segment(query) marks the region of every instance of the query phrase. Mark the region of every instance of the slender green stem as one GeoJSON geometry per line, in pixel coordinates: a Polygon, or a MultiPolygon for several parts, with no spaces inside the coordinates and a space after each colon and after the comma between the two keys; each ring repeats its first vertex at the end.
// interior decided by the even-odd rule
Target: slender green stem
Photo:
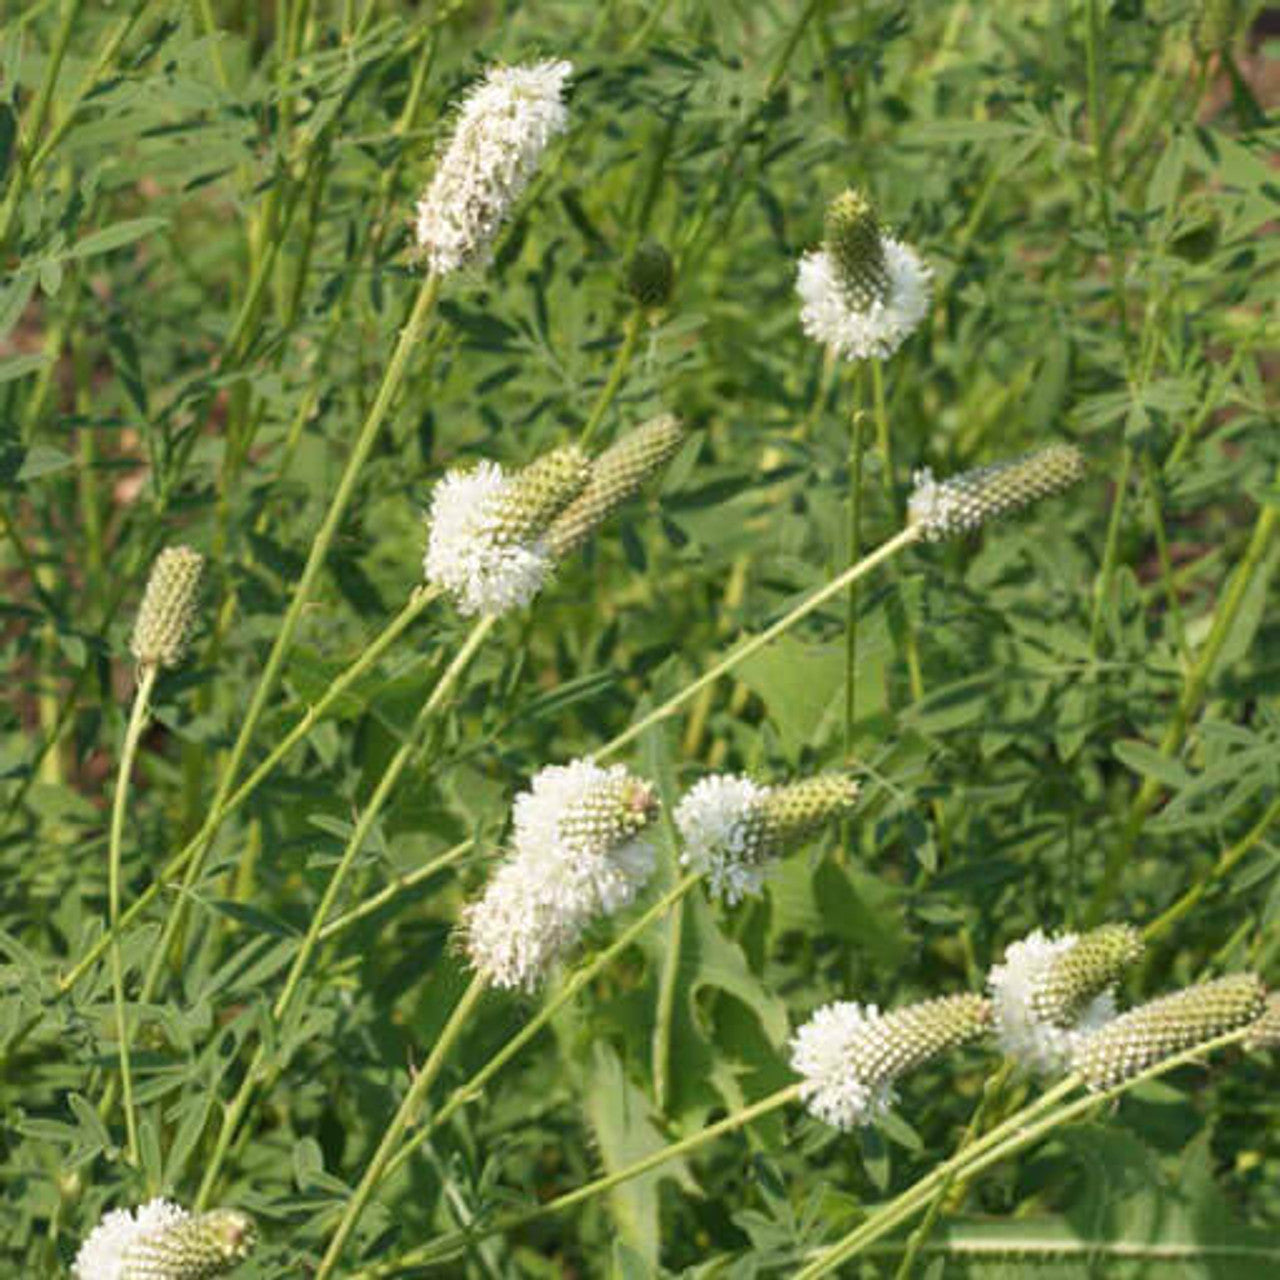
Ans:
{"type": "Polygon", "coordinates": [[[420,1132],[410,1137],[387,1167],[386,1174],[389,1178],[409,1159],[415,1149],[465,1105],[481,1095],[484,1086],[551,1022],[558,1012],[574,999],[579,992],[628,947],[653,923],[684,898],[701,880],[700,873],[691,873],[683,878],[625,929],[612,943],[567,979],[553,997],[471,1077],[455,1089],[420,1132]]]}
{"type": "Polygon", "coordinates": [[[6,197],[0,209],[0,252],[7,247],[39,146],[40,136],[47,122],[53,96],[65,56],[85,0],[65,0],[59,25],[54,36],[43,80],[29,111],[24,117],[16,161],[6,197]]]}
{"type": "MultiPolygon", "coordinates": [[[[119,928],[126,928],[164,891],[214,835],[224,820],[244,804],[294,746],[304,739],[330,708],[373,666],[409,626],[440,593],[434,588],[420,587],[397,617],[381,632],[349,667],[331,682],[322,695],[280,740],[268,755],[235,791],[220,804],[212,806],[199,832],[173,857],[121,918],[119,928]]],[[[68,992],[85,976],[110,944],[117,931],[113,930],[97,940],[59,981],[59,993],[68,992]]]]}
{"type": "MultiPolygon", "coordinates": [[[[865,445],[865,415],[859,403],[860,394],[855,392],[855,405],[852,416],[849,451],[849,475],[847,528],[848,562],[851,567],[860,559],[863,473],[865,445]]],[[[844,725],[843,741],[846,760],[852,760],[857,686],[859,586],[856,578],[849,584],[846,605],[846,653],[844,725]]]]}
{"type": "Polygon", "coordinates": [[[1111,594],[1111,585],[1117,562],[1125,503],[1135,455],[1132,445],[1126,443],[1123,448],[1109,520],[1103,557],[1096,583],[1090,630],[1090,652],[1096,656],[1101,638],[1104,610],[1111,594]]]}
{"type": "MultiPolygon", "coordinates": [[[[667,935],[664,946],[652,1042],[652,1069],[655,1105],[659,1115],[666,1115],[671,1067],[671,1034],[680,972],[682,964],[684,914],[682,896],[671,904],[667,935]]],[[[675,825],[668,814],[665,819],[669,827],[675,825]]]]}
{"type": "MultiPolygon", "coordinates": [[[[158,666],[149,663],[141,671],[123,741],[110,821],[108,848],[108,921],[113,931],[118,929],[121,901],[121,872],[124,823],[133,766],[137,750],[149,716],[149,700],[158,675],[158,666]]],[[[133,1094],[125,1004],[124,968],[119,936],[117,931],[111,950],[112,982],[125,1124],[127,1137],[126,1156],[129,1163],[137,1166],[139,1155],[137,1125],[133,1094]]]]}
{"type": "Polygon", "coordinates": [[[1000,1161],[1032,1145],[1054,1129],[1112,1101],[1142,1083],[1225,1047],[1243,1042],[1250,1030],[1246,1027],[1231,1031],[1158,1063],[1105,1091],[1089,1092],[1077,1100],[1059,1105],[1060,1101],[1084,1082],[1078,1075],[1068,1076],[1049,1092],[1005,1121],[966,1153],[958,1154],[896,1198],[798,1273],[795,1280],[817,1280],[867,1248],[910,1217],[926,1203],[941,1180],[972,1179],[1000,1161]]]}
{"type": "Polygon", "coordinates": [[[634,354],[645,318],[643,309],[636,307],[628,317],[623,337],[608,377],[599,394],[579,438],[579,443],[585,447],[592,438],[621,387],[634,354]]]}
{"type": "MultiPolygon", "coordinates": [[[[402,774],[416,752],[425,729],[442,706],[497,620],[491,616],[476,623],[466,641],[438,681],[417,715],[413,727],[389,762],[352,830],[342,854],[331,875],[270,1015],[278,1028],[290,1010],[329,915],[351,869],[402,774]]],[[[230,1145],[260,1081],[264,1078],[265,1048],[261,1042],[232,1103],[225,1112],[214,1151],[206,1166],[196,1203],[197,1210],[207,1206],[230,1145]]]]}
{"type": "Polygon", "coordinates": [[[611,754],[640,735],[653,725],[669,717],[702,689],[736,667],[849,586],[919,539],[921,529],[913,524],[905,528],[824,586],[814,591],[801,603],[768,628],[743,642],[722,659],[654,710],[637,721],[605,747],[594,753],[596,758],[611,754]]]}
{"type": "Polygon", "coordinates": [[[384,1134],[359,1183],[345,1207],[341,1218],[315,1274],[315,1280],[327,1280],[339,1262],[348,1239],[394,1153],[413,1115],[423,1101],[469,1017],[487,990],[485,980],[477,974],[472,980],[437,1037],[427,1061],[417,1074],[384,1134]]]}
{"type": "MultiPolygon", "coordinates": [[[[1163,759],[1171,760],[1184,744],[1192,717],[1199,708],[1207,685],[1256,574],[1263,564],[1280,519],[1280,507],[1266,505],[1259,514],[1249,543],[1216,611],[1209,633],[1186,678],[1176,708],[1160,742],[1158,752],[1163,759]]],[[[1152,775],[1147,775],[1132,802],[1126,820],[1114,845],[1109,849],[1101,881],[1093,898],[1086,918],[1089,923],[1096,923],[1108,909],[1118,887],[1119,878],[1150,813],[1161,794],[1162,784],[1152,775]]]]}
{"type": "MultiPolygon", "coordinates": [[[[358,1272],[358,1280],[379,1280],[409,1268],[439,1261],[488,1236],[517,1229],[555,1215],[596,1196],[605,1193],[705,1144],[726,1133],[734,1131],[798,1098],[802,1085],[796,1083],[785,1087],[705,1128],[658,1150],[609,1175],[599,1178],[534,1209],[501,1216],[474,1230],[456,1232],[392,1261],[358,1272]]],[[[322,1280],[326,1273],[320,1272],[315,1280],[322,1280]]]]}

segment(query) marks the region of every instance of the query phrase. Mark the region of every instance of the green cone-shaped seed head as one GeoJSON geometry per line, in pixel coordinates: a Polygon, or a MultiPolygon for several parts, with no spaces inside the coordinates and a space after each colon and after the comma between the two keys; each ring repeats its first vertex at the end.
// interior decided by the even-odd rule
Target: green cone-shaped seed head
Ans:
{"type": "Polygon", "coordinates": [[[140,667],[175,667],[181,662],[195,626],[197,600],[204,560],[200,554],[188,547],[179,546],[163,549],[154,562],[139,609],[131,641],[131,651],[140,667]]]}
{"type": "Polygon", "coordinates": [[[828,207],[825,220],[825,247],[835,266],[841,288],[850,306],[856,311],[868,311],[877,301],[882,303],[888,298],[890,283],[880,224],[873,206],[863,194],[850,189],[835,198],[828,207]]]}
{"type": "Polygon", "coordinates": [[[662,244],[655,240],[649,239],[640,244],[629,259],[626,270],[626,285],[628,292],[638,305],[645,308],[659,308],[665,306],[670,299],[674,282],[674,266],[670,255],[662,244]]]}
{"type": "Polygon", "coordinates": [[[1265,1012],[1266,990],[1258,976],[1248,972],[1209,981],[1143,1005],[1111,1021],[1083,1040],[1076,1054],[1076,1067],[1093,1091],[1103,1091],[1119,1085],[1159,1063],[1231,1031],[1251,1024],[1265,1012]]]}
{"type": "Polygon", "coordinates": [[[520,545],[532,542],[543,534],[549,525],[586,488],[591,470],[590,463],[583,451],[574,444],[549,451],[515,474],[495,510],[495,541],[503,544],[520,545]]]}
{"type": "Polygon", "coordinates": [[[1080,451],[1071,445],[1054,445],[1019,458],[974,469],[938,482],[927,469],[916,474],[916,486],[909,503],[909,524],[918,528],[927,540],[936,541],[974,530],[991,520],[1020,510],[1039,500],[1063,492],[1083,478],[1087,469],[1080,451]]]}
{"type": "Polygon", "coordinates": [[[975,994],[962,994],[925,1001],[880,1015],[876,1034],[861,1037],[855,1049],[853,1067],[859,1079],[872,1086],[887,1084],[951,1048],[957,1047],[984,1033],[992,1023],[992,1006],[989,999],[975,994]]]}
{"type": "Polygon", "coordinates": [[[1252,1048],[1280,1048],[1280,993],[1274,992],[1268,995],[1265,1007],[1261,1015],[1251,1026],[1246,1042],[1252,1048]]]}
{"type": "Polygon", "coordinates": [[[685,439],[683,428],[674,415],[659,416],[624,436],[596,459],[585,488],[555,519],[547,530],[545,540],[553,560],[561,560],[584,545],[598,527],[671,461],[685,439]]]}
{"type": "Polygon", "coordinates": [[[128,1246],[123,1255],[122,1280],[214,1280],[229,1273],[250,1254],[256,1242],[256,1230],[251,1218],[241,1211],[224,1209],[187,1217],[159,1233],[139,1238],[128,1246]]]}
{"type": "Polygon", "coordinates": [[[1054,960],[1032,996],[1032,1004],[1035,1015],[1060,1029],[1072,1027],[1094,999],[1114,986],[1126,969],[1141,956],[1143,948],[1141,935],[1131,925],[1119,924],[1103,926],[1079,936],[1073,945],[1054,960]]]}
{"type": "Polygon", "coordinates": [[[757,858],[782,857],[803,843],[823,827],[848,815],[854,807],[860,790],[858,782],[848,775],[834,773],[817,776],[770,788],[756,810],[760,827],[757,858]]]}

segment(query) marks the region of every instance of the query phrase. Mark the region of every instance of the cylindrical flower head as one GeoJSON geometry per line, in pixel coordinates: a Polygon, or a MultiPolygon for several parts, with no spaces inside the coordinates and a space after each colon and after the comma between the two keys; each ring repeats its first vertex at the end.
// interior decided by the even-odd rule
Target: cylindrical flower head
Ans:
{"type": "Polygon", "coordinates": [[[157,557],[152,567],[136,620],[131,642],[131,651],[140,667],[175,667],[181,662],[195,626],[197,600],[204,562],[204,557],[187,546],[165,548],[157,557]]]}
{"type": "Polygon", "coordinates": [[[833,773],[777,787],[762,786],[740,776],[717,776],[700,780],[680,802],[674,817],[683,842],[682,863],[706,875],[710,892],[731,904],[761,889],[766,863],[788,854],[825,825],[850,813],[860,789],[854,778],[833,773]]]}
{"type": "Polygon", "coordinates": [[[507,476],[499,465],[485,461],[469,472],[451,472],[440,481],[433,494],[424,572],[428,581],[451,592],[463,614],[497,615],[528,603],[538,592],[555,563],[547,547],[547,527],[583,490],[589,478],[589,464],[577,446],[568,446],[543,456],[513,476],[507,476]]]}
{"type": "Polygon", "coordinates": [[[1079,450],[1070,445],[1054,445],[1018,458],[978,468],[937,482],[928,468],[916,472],[914,489],[908,504],[908,522],[920,528],[926,540],[937,541],[975,530],[990,520],[1020,510],[1041,499],[1062,493],[1082,479],[1087,468],[1079,450]]]}
{"type": "Polygon", "coordinates": [[[1263,1012],[1250,1028],[1246,1043],[1251,1048],[1280,1048],[1280,993],[1274,992],[1268,995],[1263,1012]]]}
{"type": "Polygon", "coordinates": [[[654,308],[664,307],[669,300],[674,282],[674,266],[670,255],[662,244],[655,240],[649,239],[639,245],[627,263],[626,282],[628,293],[641,307],[654,308]]]}
{"type": "Polygon", "coordinates": [[[461,108],[451,140],[440,157],[433,178],[417,207],[416,238],[432,269],[442,275],[489,260],[495,238],[513,204],[524,191],[549,141],[564,130],[568,116],[561,97],[572,66],[565,61],[549,61],[526,67],[494,68],[468,95],[461,108]]]}
{"type": "Polygon", "coordinates": [[[532,990],[596,917],[613,913],[630,904],[651,875],[654,863],[653,849],[639,838],[655,819],[658,805],[654,789],[618,765],[606,769],[583,759],[568,766],[544,768],[515,803],[511,854],[492,878],[484,895],[467,909],[464,920],[465,946],[474,969],[494,986],[532,990]]]}
{"type": "Polygon", "coordinates": [[[674,416],[667,414],[653,419],[621,438],[595,460],[586,486],[573,502],[552,522],[546,533],[545,543],[551,559],[558,563],[584,545],[605,520],[634,495],[653,477],[663,470],[677,453],[685,438],[682,426],[674,416]]]}
{"type": "Polygon", "coordinates": [[[251,1217],[236,1210],[218,1210],[194,1216],[166,1199],[155,1199],[133,1211],[117,1210],[106,1214],[79,1251],[73,1267],[76,1280],[211,1280],[229,1273],[250,1254],[256,1242],[256,1231],[251,1217]]]}
{"type": "Polygon", "coordinates": [[[1068,934],[1052,940],[1038,930],[1008,947],[1003,964],[993,967],[988,980],[993,1003],[996,1033],[1003,1051],[1029,1069],[1041,1072],[1056,1072],[1067,1068],[1081,1040],[1115,1017],[1113,987],[1123,972],[1142,952],[1141,936],[1128,925],[1103,926],[1083,935],[1068,934]]]}
{"type": "Polygon", "coordinates": [[[926,1001],[884,1014],[874,1006],[841,1001],[821,1008],[794,1035],[791,1042],[791,1068],[802,1076],[801,1095],[812,1114],[826,1123],[845,1131],[864,1125],[886,1112],[895,1099],[893,1086],[898,1078],[929,1060],[980,1035],[989,1027],[992,1015],[990,1002],[981,996],[966,994],[926,1001]]]}
{"type": "Polygon", "coordinates": [[[887,359],[919,325],[929,309],[931,272],[911,247],[883,233],[871,203],[856,191],[845,191],[830,204],[825,218],[825,245],[801,258],[796,288],[802,300],[801,321],[805,333],[844,359],[887,359]]]}
{"type": "Polygon", "coordinates": [[[1119,1017],[1081,1042],[1075,1054],[1075,1067],[1092,1091],[1103,1091],[1125,1082],[1152,1066],[1260,1018],[1266,1007],[1266,989],[1259,978],[1249,972],[1212,980],[1145,1004],[1119,1017]]]}

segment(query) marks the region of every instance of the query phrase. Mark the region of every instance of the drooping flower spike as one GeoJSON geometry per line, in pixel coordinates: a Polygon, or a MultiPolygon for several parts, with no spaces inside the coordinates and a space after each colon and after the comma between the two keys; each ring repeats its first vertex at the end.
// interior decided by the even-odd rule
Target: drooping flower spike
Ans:
{"type": "Polygon", "coordinates": [[[594,919],[621,910],[632,902],[653,872],[654,851],[641,837],[657,816],[658,802],[653,787],[631,775],[624,766],[602,767],[584,759],[568,765],[544,768],[515,802],[511,849],[480,899],[465,910],[463,935],[465,948],[475,970],[493,987],[534,990],[552,966],[571,949],[594,919]]]}
{"type": "Polygon", "coordinates": [[[443,275],[488,261],[496,237],[512,206],[523,193],[549,142],[565,129],[568,119],[562,95],[572,68],[566,61],[548,61],[529,66],[495,68],[468,94],[459,111],[453,135],[440,156],[435,173],[417,207],[416,240],[434,272],[443,275]]]}
{"type": "Polygon", "coordinates": [[[133,1210],[115,1210],[106,1214],[84,1242],[73,1265],[74,1280],[212,1280],[228,1274],[251,1253],[257,1238],[252,1218],[240,1211],[223,1209],[194,1215],[168,1200],[154,1199],[133,1210]]]}
{"type": "Polygon", "coordinates": [[[177,546],[162,550],[153,564],[139,609],[131,639],[131,650],[139,668],[178,666],[185,655],[196,621],[196,606],[205,558],[189,547],[177,546]]]}
{"type": "Polygon", "coordinates": [[[1226,1033],[1249,1025],[1264,1017],[1268,996],[1262,981],[1253,973],[1242,973],[1211,980],[1155,1000],[1121,1015],[1081,1042],[1076,1051],[1074,1064],[1091,1090],[1101,1092],[1125,1082],[1150,1067],[1226,1033]]]}
{"type": "Polygon", "coordinates": [[[1074,446],[1056,444],[1011,460],[984,466],[938,481],[927,467],[915,473],[915,488],[908,502],[908,520],[927,540],[938,541],[975,530],[991,520],[1020,510],[1039,500],[1064,492],[1083,478],[1087,470],[1082,455],[1074,446]]]}
{"type": "Polygon", "coordinates": [[[448,473],[434,489],[424,570],[427,581],[451,592],[463,614],[496,615],[528,603],[539,591],[555,563],[544,536],[551,521],[583,490],[590,476],[590,464],[576,445],[553,451],[511,476],[499,466],[486,460],[470,471],[448,473]]]}
{"type": "Polygon", "coordinates": [[[888,1110],[895,1100],[894,1084],[900,1077],[947,1050],[963,1044],[985,1032],[992,1021],[991,1002],[977,995],[964,994],[925,1001],[883,1014],[875,1006],[841,1001],[821,1008],[792,1036],[791,1067],[802,1076],[801,1095],[812,1114],[824,1122],[845,1131],[870,1123],[888,1110]]]}
{"type": "Polygon", "coordinates": [[[1044,1073],[1066,1070],[1082,1040],[1115,1017],[1114,987],[1124,970],[1141,956],[1142,942],[1138,931],[1127,925],[1108,925],[1081,935],[1069,934],[1049,939],[1039,929],[1007,948],[1003,963],[992,968],[988,981],[993,1004],[996,1035],[1003,1051],[1028,1070],[1044,1073]]]}
{"type": "Polygon", "coordinates": [[[675,821],[683,842],[681,862],[706,874],[710,892],[731,904],[760,891],[767,863],[788,853],[825,825],[848,814],[856,802],[860,785],[850,776],[831,773],[781,786],[762,786],[745,777],[722,775],[699,780],[676,808],[675,821]]]}
{"type": "Polygon", "coordinates": [[[797,289],[802,301],[801,322],[806,334],[844,359],[888,359],[919,325],[928,311],[930,296],[930,271],[913,249],[883,232],[874,208],[864,195],[849,189],[832,201],[826,214],[824,246],[803,256],[799,265],[797,289]]]}

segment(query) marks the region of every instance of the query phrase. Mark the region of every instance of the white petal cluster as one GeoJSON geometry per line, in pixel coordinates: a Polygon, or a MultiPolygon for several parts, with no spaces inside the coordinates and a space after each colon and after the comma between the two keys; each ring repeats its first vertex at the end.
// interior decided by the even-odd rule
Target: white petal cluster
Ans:
{"type": "Polygon", "coordinates": [[[596,917],[614,913],[630,904],[651,876],[655,862],[652,847],[640,838],[617,838],[617,824],[604,812],[627,784],[633,785],[638,801],[648,804],[652,793],[629,777],[624,765],[606,769],[582,759],[567,766],[553,766],[542,770],[515,803],[511,852],[493,876],[483,896],[465,911],[465,944],[473,966],[491,985],[511,989],[534,990],[551,966],[573,946],[596,917]]]}
{"type": "Polygon", "coordinates": [[[845,359],[888,359],[919,325],[927,313],[931,294],[931,271],[910,246],[886,235],[882,241],[890,285],[887,297],[862,310],[851,305],[843,290],[834,259],[825,248],[806,253],[799,263],[797,289],[802,301],[801,321],[805,334],[845,359]]]}
{"type": "Polygon", "coordinates": [[[566,61],[548,61],[526,67],[501,67],[491,70],[463,101],[450,142],[441,154],[432,180],[417,206],[416,239],[435,273],[446,274],[488,259],[494,239],[513,204],[522,195],[549,141],[564,130],[568,116],[561,96],[572,68],[566,61]]]}
{"type": "Polygon", "coordinates": [[[447,473],[436,486],[432,496],[424,571],[427,581],[450,592],[462,613],[494,616],[531,602],[552,569],[552,559],[540,541],[525,545],[502,537],[501,508],[514,482],[497,464],[484,460],[472,471],[447,473]]]}
{"type": "Polygon", "coordinates": [[[1117,1016],[1114,995],[1108,990],[1094,998],[1071,1027],[1056,1026],[1039,1015],[1035,1008],[1056,963],[1076,946],[1079,936],[1070,933],[1051,939],[1038,929],[1006,949],[1004,962],[990,969],[988,984],[994,1009],[995,1034],[1003,1051],[1026,1069],[1044,1074],[1054,1074],[1066,1070],[1085,1038],[1117,1016]]]}
{"type": "Polygon", "coordinates": [[[121,1209],[108,1212],[85,1240],[73,1264],[73,1274],[77,1280],[145,1280],[147,1272],[130,1265],[129,1254],[136,1247],[158,1239],[175,1226],[191,1217],[183,1208],[167,1200],[158,1197],[142,1205],[135,1210],[121,1209]]]}
{"type": "Polygon", "coordinates": [[[837,1002],[819,1009],[797,1030],[791,1041],[791,1067],[802,1076],[801,1095],[812,1114],[827,1124],[846,1131],[871,1122],[890,1108],[896,1096],[887,1080],[867,1081],[860,1076],[854,1063],[871,1055],[879,1056],[892,1049],[893,1032],[875,1005],[864,1006],[854,1002],[837,1002]]]}
{"type": "Polygon", "coordinates": [[[682,840],[681,863],[706,875],[709,891],[732,905],[747,895],[760,893],[765,871],[760,864],[761,825],[759,821],[760,807],[769,794],[768,789],[740,776],[715,776],[700,780],[681,801],[675,811],[674,820],[682,840]]]}

